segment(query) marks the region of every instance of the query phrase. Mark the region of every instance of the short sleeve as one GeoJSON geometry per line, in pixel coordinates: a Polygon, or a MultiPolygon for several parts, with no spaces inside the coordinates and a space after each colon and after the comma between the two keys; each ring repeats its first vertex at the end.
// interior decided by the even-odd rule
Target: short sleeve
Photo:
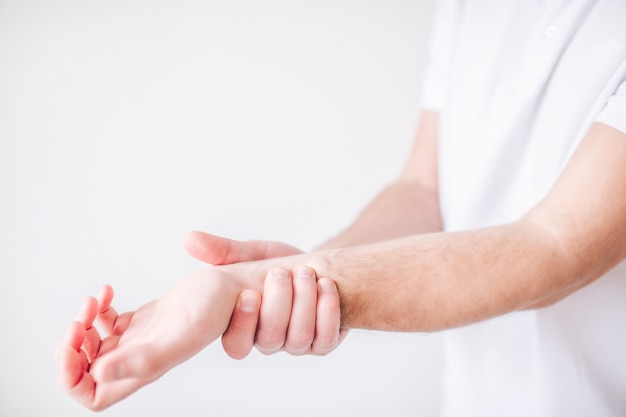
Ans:
{"type": "Polygon", "coordinates": [[[626,78],[618,87],[616,91],[608,100],[606,105],[595,120],[606,124],[626,134],[626,78]]]}
{"type": "Polygon", "coordinates": [[[429,45],[428,56],[428,60],[423,83],[422,107],[426,109],[434,110],[438,111],[442,109],[445,99],[448,74],[453,51],[454,43],[458,26],[458,18],[460,10],[460,0],[439,0],[436,6],[433,25],[429,45]]]}

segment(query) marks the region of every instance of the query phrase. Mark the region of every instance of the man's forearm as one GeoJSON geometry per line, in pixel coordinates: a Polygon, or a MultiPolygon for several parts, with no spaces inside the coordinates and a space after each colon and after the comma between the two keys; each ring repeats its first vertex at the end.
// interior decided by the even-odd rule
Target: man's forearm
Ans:
{"type": "Polygon", "coordinates": [[[423,234],[364,246],[352,246],[294,257],[285,266],[309,265],[320,275],[335,280],[342,298],[344,326],[392,330],[431,331],[464,325],[518,310],[542,306],[555,302],[599,277],[626,257],[626,181],[626,166],[623,162],[626,156],[626,135],[606,125],[594,124],[548,195],[518,221],[494,227],[466,231],[423,234]]]}
{"type": "Polygon", "coordinates": [[[320,275],[332,277],[337,283],[342,299],[343,322],[346,327],[407,331],[432,331],[461,326],[532,306],[544,299],[557,296],[575,284],[573,277],[583,272],[575,269],[574,265],[558,244],[539,228],[520,221],[512,224],[466,232],[430,234],[405,238],[373,245],[348,248],[322,253],[314,261],[320,275]]]}
{"type": "Polygon", "coordinates": [[[307,265],[315,269],[320,277],[329,277],[337,283],[342,300],[342,317],[344,327],[399,331],[432,331],[461,326],[532,306],[544,299],[555,296],[574,285],[573,276],[580,273],[558,244],[540,228],[525,221],[466,232],[424,234],[370,245],[349,247],[248,264],[238,264],[236,268],[254,268],[240,271],[240,275],[260,278],[253,286],[259,286],[267,270],[273,266],[292,268],[298,265],[307,265]]]}

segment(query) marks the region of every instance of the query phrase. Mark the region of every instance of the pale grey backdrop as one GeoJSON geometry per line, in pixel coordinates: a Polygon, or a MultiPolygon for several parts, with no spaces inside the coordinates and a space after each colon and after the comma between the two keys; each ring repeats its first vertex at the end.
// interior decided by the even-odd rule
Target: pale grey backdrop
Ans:
{"type": "MultiPolygon", "coordinates": [[[[133,309],[158,295],[201,265],[184,253],[180,241],[188,229],[201,229],[241,239],[262,238],[283,240],[308,250],[343,228],[377,192],[397,175],[410,147],[417,120],[433,1],[368,1],[226,1],[0,1],[0,318],[0,416],[91,416],[58,390],[52,351],[85,296],[96,292],[105,281],[116,288],[118,310],[133,309]]],[[[239,363],[226,357],[218,343],[127,400],[102,413],[107,416],[205,416],[436,415],[439,405],[440,340],[438,336],[354,332],[338,351],[325,358],[252,355],[239,363]]]]}

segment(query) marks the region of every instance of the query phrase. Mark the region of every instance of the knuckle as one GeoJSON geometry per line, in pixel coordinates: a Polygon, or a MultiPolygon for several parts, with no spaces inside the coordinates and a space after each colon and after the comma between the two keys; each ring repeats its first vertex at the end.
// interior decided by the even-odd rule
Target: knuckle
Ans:
{"type": "Polygon", "coordinates": [[[279,349],[274,349],[264,348],[260,346],[257,346],[257,350],[262,354],[268,356],[266,355],[271,355],[281,350],[279,349]]]}
{"type": "Polygon", "coordinates": [[[325,356],[332,352],[334,349],[334,347],[332,346],[326,346],[322,347],[320,346],[316,346],[313,350],[314,355],[319,356],[325,356]]]}
{"type": "Polygon", "coordinates": [[[337,347],[337,339],[333,337],[321,337],[314,342],[315,351],[321,355],[325,355],[329,353],[337,347]]]}
{"type": "Polygon", "coordinates": [[[301,266],[294,269],[294,279],[300,281],[310,284],[312,283],[315,284],[315,279],[316,275],[314,270],[305,266],[301,266]]]}
{"type": "Polygon", "coordinates": [[[332,349],[328,349],[324,350],[319,350],[315,352],[314,353],[315,356],[319,356],[321,357],[326,356],[332,352],[332,349]]]}
{"type": "Polygon", "coordinates": [[[312,347],[309,346],[305,347],[298,347],[300,348],[292,347],[285,347],[285,351],[291,355],[296,356],[300,356],[305,355],[311,353],[311,348],[312,347]]]}
{"type": "Polygon", "coordinates": [[[271,270],[270,275],[271,279],[267,280],[268,284],[286,288],[292,288],[292,280],[290,274],[285,270],[281,268],[275,268],[271,270]]]}
{"type": "Polygon", "coordinates": [[[260,350],[276,350],[280,349],[283,345],[285,341],[285,332],[283,329],[272,327],[268,328],[264,328],[260,329],[257,335],[256,343],[260,350]]]}
{"type": "Polygon", "coordinates": [[[314,340],[314,336],[308,332],[302,331],[304,332],[300,332],[293,334],[289,334],[286,345],[289,349],[295,349],[300,350],[305,349],[311,346],[314,340]]]}
{"type": "Polygon", "coordinates": [[[151,378],[157,375],[159,371],[159,361],[153,359],[153,352],[147,351],[145,355],[140,356],[136,356],[133,358],[134,366],[131,365],[131,369],[130,373],[134,374],[139,377],[146,378],[151,378]]]}
{"type": "Polygon", "coordinates": [[[228,356],[234,359],[239,360],[243,359],[249,354],[250,350],[249,348],[236,345],[224,345],[224,349],[228,356]]]}
{"type": "Polygon", "coordinates": [[[244,333],[234,333],[231,331],[227,331],[222,337],[222,345],[226,353],[233,359],[243,359],[248,355],[252,347],[254,336],[254,332],[244,333]]]}

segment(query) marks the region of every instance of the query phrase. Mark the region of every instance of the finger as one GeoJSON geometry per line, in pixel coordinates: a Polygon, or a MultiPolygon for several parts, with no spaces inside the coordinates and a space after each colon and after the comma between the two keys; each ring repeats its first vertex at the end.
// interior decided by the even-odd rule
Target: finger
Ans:
{"type": "Polygon", "coordinates": [[[74,351],[66,346],[63,362],[66,369],[72,368],[72,372],[61,372],[59,380],[62,389],[78,402],[90,409],[96,411],[100,411],[128,396],[130,394],[148,382],[143,380],[131,379],[120,381],[116,381],[111,384],[99,383],[98,385],[95,378],[88,372],[84,369],[79,369],[74,351]]]}
{"type": "Polygon", "coordinates": [[[120,335],[126,331],[131,322],[135,312],[127,312],[119,315],[112,332],[113,335],[120,335]]]}
{"type": "Polygon", "coordinates": [[[124,332],[130,323],[133,313],[131,312],[120,314],[110,305],[114,295],[112,287],[104,285],[98,298],[99,308],[97,318],[98,322],[103,328],[107,336],[115,335],[118,336],[124,332]]]}
{"type": "Polygon", "coordinates": [[[65,391],[71,390],[79,381],[85,368],[78,352],[67,345],[64,345],[59,347],[57,354],[57,359],[59,363],[59,386],[65,391]]]}
{"type": "Polygon", "coordinates": [[[192,231],[187,234],[184,241],[184,245],[189,254],[202,261],[215,265],[223,265],[241,261],[252,260],[252,255],[250,245],[234,240],[198,231],[192,231]]]}
{"type": "Polygon", "coordinates": [[[133,316],[134,312],[128,312],[120,314],[112,307],[110,307],[103,312],[98,314],[97,321],[101,325],[107,336],[113,336],[111,335],[119,336],[126,330],[133,316]]]}
{"type": "Polygon", "coordinates": [[[338,290],[334,282],[327,278],[320,278],[318,281],[318,291],[317,314],[316,332],[312,347],[312,353],[318,355],[324,355],[332,351],[339,343],[341,319],[340,303],[338,290]]]}
{"type": "Polygon", "coordinates": [[[99,305],[97,319],[102,328],[107,336],[112,334],[118,318],[118,313],[111,305],[114,295],[113,289],[108,285],[102,286],[102,288],[97,300],[99,305]]]}
{"type": "Polygon", "coordinates": [[[261,304],[261,297],[259,293],[253,290],[249,289],[241,292],[236,307],[234,311],[228,328],[222,337],[222,344],[224,349],[229,356],[235,359],[242,359],[248,355],[254,345],[259,313],[261,304]]]}
{"type": "Polygon", "coordinates": [[[131,394],[150,382],[142,379],[132,378],[116,381],[109,383],[99,383],[95,392],[91,399],[85,405],[93,411],[101,411],[127,397],[131,394]]]}
{"type": "Polygon", "coordinates": [[[101,289],[100,293],[97,299],[99,306],[99,313],[101,313],[109,308],[114,297],[114,293],[113,288],[109,285],[104,285],[101,289]]]}
{"type": "MultiPolygon", "coordinates": [[[[97,384],[96,379],[88,370],[88,365],[85,354],[82,350],[77,351],[69,345],[64,345],[59,350],[58,354],[60,366],[59,384],[62,390],[67,393],[78,402],[91,410],[98,411],[102,410],[126,397],[151,381],[144,379],[132,378],[106,383],[107,382],[99,379],[97,384]]],[[[82,324],[78,323],[76,324],[82,328],[82,324]]],[[[119,339],[119,337],[113,337],[108,339],[114,338],[119,339]]],[[[96,359],[95,364],[100,359],[96,359]]]]}
{"type": "Polygon", "coordinates": [[[81,361],[80,354],[68,346],[64,346],[60,355],[60,364],[61,366],[59,378],[59,384],[62,390],[68,393],[76,400],[86,406],[89,407],[95,391],[95,384],[91,376],[82,365],[81,361]]]}
{"type": "Polygon", "coordinates": [[[102,340],[96,328],[92,326],[88,329],[86,329],[85,338],[82,347],[82,349],[85,353],[89,362],[93,361],[98,355],[100,348],[102,340]]]}
{"type": "Polygon", "coordinates": [[[102,340],[102,342],[99,351],[99,356],[102,356],[106,354],[116,348],[119,343],[120,337],[121,336],[115,335],[114,336],[110,336],[102,340]]]}
{"type": "Polygon", "coordinates": [[[86,332],[82,323],[74,321],[69,326],[64,337],[55,350],[55,358],[60,365],[62,361],[61,357],[67,353],[67,349],[76,352],[79,358],[81,369],[88,370],[89,362],[85,353],[82,349],[82,345],[85,338],[86,332]]]}
{"type": "Polygon", "coordinates": [[[91,361],[96,357],[100,347],[101,339],[95,327],[93,327],[93,323],[98,311],[98,301],[92,297],[87,297],[82,306],[77,317],[78,321],[82,323],[85,331],[81,347],[87,356],[88,360],[91,361]]]}
{"type": "Polygon", "coordinates": [[[61,343],[60,346],[68,346],[76,351],[80,350],[85,337],[85,329],[83,323],[76,321],[71,322],[61,343]]]}
{"type": "Polygon", "coordinates": [[[108,337],[114,335],[119,336],[124,332],[130,323],[133,315],[133,312],[124,313],[120,315],[117,312],[111,305],[114,295],[112,287],[108,285],[104,285],[98,298],[99,306],[97,320],[108,337]]]}
{"type": "Polygon", "coordinates": [[[62,388],[66,390],[74,386],[78,380],[82,371],[87,369],[88,363],[84,354],[81,349],[85,334],[85,330],[81,322],[73,321],[69,326],[64,337],[55,350],[55,357],[59,365],[60,371],[60,377],[59,381],[62,388]]]}
{"type": "Polygon", "coordinates": [[[75,320],[82,323],[86,329],[92,326],[98,312],[98,302],[95,298],[91,297],[87,297],[84,301],[82,305],[75,320]]]}
{"type": "Polygon", "coordinates": [[[256,345],[259,351],[265,354],[270,354],[278,351],[283,347],[291,313],[293,292],[292,282],[289,271],[277,268],[271,270],[268,274],[265,280],[256,339],[256,345]]]}
{"type": "Polygon", "coordinates": [[[189,254],[202,261],[215,265],[223,265],[241,262],[261,260],[279,256],[287,256],[301,253],[298,249],[279,242],[256,240],[244,242],[230,239],[198,231],[192,231],[187,234],[184,240],[184,245],[189,254]]]}
{"type": "Polygon", "coordinates": [[[293,284],[294,295],[293,296],[293,305],[290,318],[284,350],[292,354],[297,355],[304,354],[309,352],[315,336],[317,293],[318,291],[316,282],[315,271],[307,267],[299,267],[294,271],[293,284]]]}
{"type": "Polygon", "coordinates": [[[62,390],[68,393],[77,400],[86,405],[86,401],[91,398],[95,389],[95,385],[89,375],[88,372],[89,363],[85,354],[81,347],[86,334],[83,323],[73,321],[70,325],[64,338],[57,348],[56,355],[59,366],[59,385],[62,390]]]}

